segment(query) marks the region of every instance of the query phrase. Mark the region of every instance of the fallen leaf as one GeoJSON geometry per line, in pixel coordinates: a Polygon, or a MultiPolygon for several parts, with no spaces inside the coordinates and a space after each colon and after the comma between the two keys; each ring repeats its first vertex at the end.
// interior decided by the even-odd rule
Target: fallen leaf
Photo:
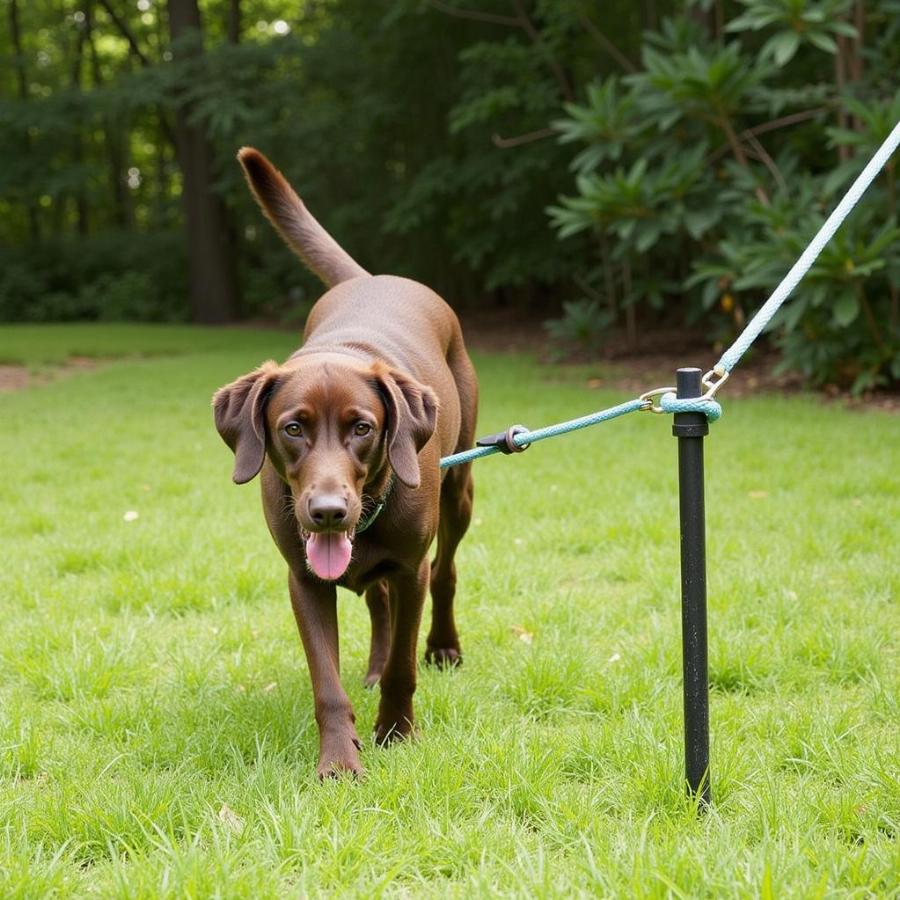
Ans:
{"type": "Polygon", "coordinates": [[[523,642],[530,645],[533,640],[533,634],[528,631],[523,627],[518,625],[513,625],[510,630],[516,636],[523,642]]]}
{"type": "Polygon", "coordinates": [[[234,811],[225,804],[223,804],[218,814],[219,819],[228,829],[237,834],[242,833],[244,826],[244,821],[234,811]]]}
{"type": "Polygon", "coordinates": [[[763,490],[755,490],[749,492],[748,495],[751,498],[756,499],[760,499],[765,498],[769,496],[768,492],[763,490]]]}
{"type": "Polygon", "coordinates": [[[270,693],[277,688],[278,683],[273,681],[264,687],[263,690],[264,693],[270,693]]]}

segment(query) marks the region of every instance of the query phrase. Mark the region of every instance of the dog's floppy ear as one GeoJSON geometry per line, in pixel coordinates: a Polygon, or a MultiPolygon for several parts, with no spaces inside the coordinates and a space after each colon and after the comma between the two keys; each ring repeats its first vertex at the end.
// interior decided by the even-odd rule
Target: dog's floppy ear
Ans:
{"type": "Polygon", "coordinates": [[[433,391],[405,374],[382,364],[375,364],[374,375],[380,392],[385,402],[387,414],[387,453],[390,464],[400,481],[409,487],[416,488],[420,483],[420,473],[417,455],[433,434],[436,426],[438,403],[433,391]]]}
{"type": "Polygon", "coordinates": [[[217,391],[213,398],[213,405],[216,428],[225,442],[235,454],[234,482],[238,484],[249,482],[258,474],[264,462],[266,438],[264,414],[265,403],[277,381],[281,368],[273,361],[268,361],[260,367],[217,391]]]}

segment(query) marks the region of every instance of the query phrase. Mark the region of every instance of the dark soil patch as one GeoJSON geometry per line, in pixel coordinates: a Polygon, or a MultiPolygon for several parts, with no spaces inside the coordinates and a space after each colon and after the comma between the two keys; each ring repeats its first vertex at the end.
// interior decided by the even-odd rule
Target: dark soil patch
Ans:
{"type": "Polygon", "coordinates": [[[32,369],[26,366],[4,364],[0,366],[0,393],[7,393],[49,383],[81,372],[93,370],[104,364],[107,360],[96,358],[77,356],[69,357],[62,365],[45,366],[38,369],[32,369]]]}
{"type": "MultiPolygon", "coordinates": [[[[541,362],[576,367],[586,371],[585,386],[600,389],[613,388],[633,396],[650,389],[674,384],[676,368],[695,365],[706,371],[716,362],[725,348],[712,345],[700,332],[664,330],[642,333],[637,348],[628,347],[624,335],[612,335],[599,351],[591,353],[576,349],[559,359],[559,349],[551,344],[541,318],[526,315],[513,317],[508,311],[461,314],[467,346],[478,352],[532,352],[541,362]],[[596,367],[596,375],[589,371],[596,367]]],[[[807,390],[802,375],[796,372],[774,374],[781,357],[764,345],[753,349],[734,371],[722,393],[723,399],[765,392],[792,394],[807,390]]],[[[900,389],[867,392],[857,398],[835,385],[827,385],[817,394],[823,399],[857,409],[877,409],[896,413],[900,412],[900,389]]]]}
{"type": "Polygon", "coordinates": [[[4,393],[22,389],[29,386],[32,376],[29,370],[25,366],[0,365],[0,392],[4,393]]]}

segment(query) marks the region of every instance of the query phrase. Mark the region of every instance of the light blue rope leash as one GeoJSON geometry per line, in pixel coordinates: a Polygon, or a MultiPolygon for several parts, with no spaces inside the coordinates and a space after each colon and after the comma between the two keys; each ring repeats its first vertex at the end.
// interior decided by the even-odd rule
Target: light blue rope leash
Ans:
{"type": "MultiPolygon", "coordinates": [[[[573,420],[531,431],[509,434],[507,439],[521,449],[539,441],[594,425],[640,410],[671,413],[696,412],[703,413],[711,423],[722,416],[722,407],[712,396],[724,382],[734,367],[793,291],[900,144],[900,121],[895,127],[822,226],[801,256],[737,339],[722,356],[717,364],[702,380],[707,392],[703,397],[679,399],[671,389],[665,388],[647,392],[637,399],[573,420]],[[652,397],[660,395],[659,406],[652,405],[652,397]],[[709,380],[714,373],[720,379],[714,383],[709,380]]],[[[479,458],[502,452],[499,445],[477,447],[442,458],[440,462],[441,469],[469,462],[479,458]]]]}
{"type": "Polygon", "coordinates": [[[717,421],[723,414],[721,405],[713,399],[704,397],[679,399],[673,391],[667,391],[660,397],[660,408],[667,413],[698,412],[703,413],[710,422],[717,421]]]}
{"type": "MultiPolygon", "coordinates": [[[[647,407],[646,401],[636,399],[619,405],[573,420],[518,434],[512,437],[512,441],[520,448],[546,439],[601,423],[647,407]]],[[[441,458],[440,467],[442,469],[468,462],[486,456],[501,452],[499,446],[482,446],[441,458]]]]}
{"type": "Polygon", "coordinates": [[[890,134],[851,186],[843,198],[827,219],[801,256],[733,344],[724,353],[713,371],[718,374],[729,373],[772,318],[813,264],[821,252],[882,169],[900,144],[900,122],[898,122],[890,134]]]}
{"type": "MultiPolygon", "coordinates": [[[[517,447],[524,448],[534,443],[614,419],[635,411],[655,409],[647,399],[640,398],[569,421],[514,435],[510,439],[517,447]]],[[[722,409],[718,402],[702,398],[684,399],[677,399],[673,392],[665,392],[661,398],[661,408],[667,412],[702,412],[711,422],[721,417],[722,409]]],[[[447,468],[469,462],[479,458],[502,452],[500,446],[480,446],[442,458],[440,462],[440,469],[447,468]]]]}

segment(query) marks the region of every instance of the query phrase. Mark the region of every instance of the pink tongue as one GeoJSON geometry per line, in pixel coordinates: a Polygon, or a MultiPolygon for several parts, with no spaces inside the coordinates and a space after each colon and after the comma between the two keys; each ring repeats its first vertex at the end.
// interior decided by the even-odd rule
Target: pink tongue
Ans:
{"type": "Polygon", "coordinates": [[[330,532],[326,533],[312,533],[306,543],[306,553],[309,564],[315,574],[325,580],[334,580],[340,577],[346,570],[350,561],[352,546],[346,534],[342,532],[330,532]]]}

